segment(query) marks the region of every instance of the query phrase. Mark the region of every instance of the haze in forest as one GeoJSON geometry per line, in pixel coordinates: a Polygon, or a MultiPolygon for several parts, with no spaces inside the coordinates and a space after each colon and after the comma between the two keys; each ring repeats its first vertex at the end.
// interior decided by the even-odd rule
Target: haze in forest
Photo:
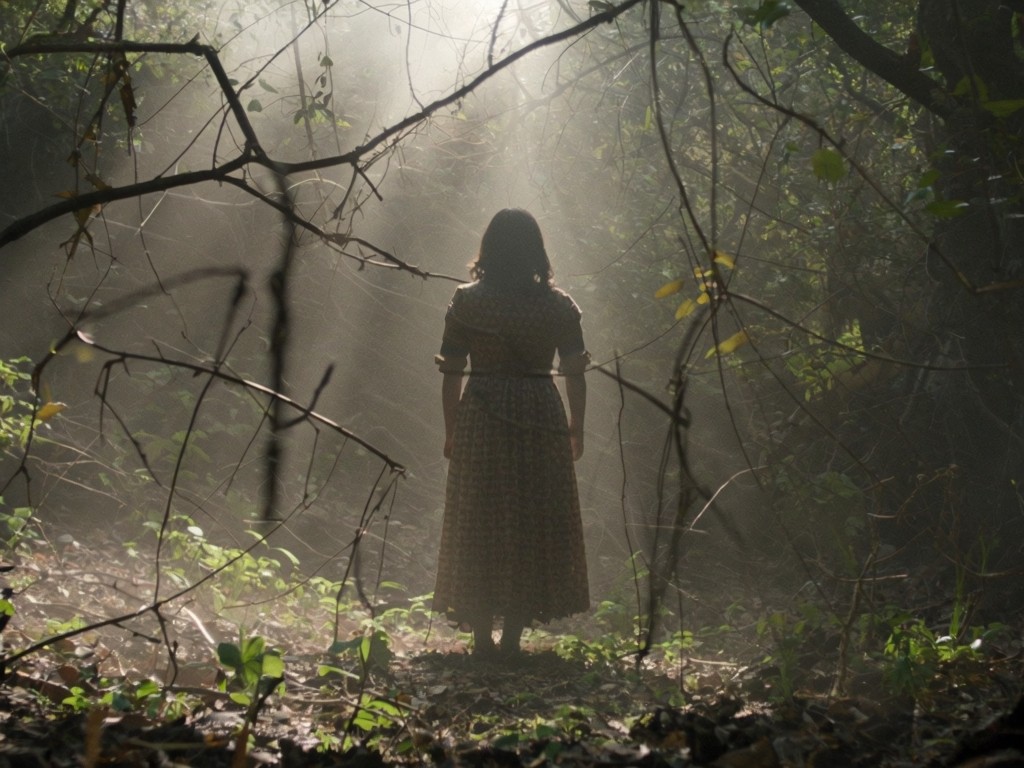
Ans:
{"type": "MultiPolygon", "coordinates": [[[[408,469],[388,510],[392,551],[371,535],[363,568],[372,575],[378,555],[384,559],[381,573],[419,595],[431,589],[446,466],[441,454],[440,379],[432,360],[439,346],[444,310],[457,282],[464,281],[487,220],[502,207],[526,207],[540,220],[559,285],[571,293],[583,309],[588,346],[598,366],[622,356],[621,369],[664,392],[663,372],[647,380],[674,341],[655,338],[672,325],[671,312],[647,295],[620,295],[616,281],[628,255],[607,237],[598,213],[622,194],[614,179],[556,169],[554,158],[594,152],[606,138],[579,140],[595,96],[577,92],[556,53],[539,52],[492,79],[404,139],[400,150],[372,167],[340,232],[351,231],[408,263],[448,278],[423,279],[346,259],[300,232],[290,293],[291,320],[286,393],[301,403],[310,399],[329,366],[335,371],[316,403],[317,410],[381,449],[408,469]],[[614,324],[623,310],[645,320],[629,328],[614,324]],[[416,531],[411,542],[401,538],[403,524],[416,531]]],[[[131,307],[88,327],[103,346],[209,361],[225,342],[238,375],[265,383],[272,303],[267,289],[289,237],[279,215],[234,189],[207,184],[108,207],[90,248],[83,242],[71,260],[55,245],[67,237],[67,222],[58,219],[7,250],[2,288],[11,311],[0,353],[38,356],[67,329],[60,315],[146,291],[131,307]],[[232,280],[206,278],[161,295],[156,281],[211,267],[246,269],[250,288],[230,322],[232,280]]],[[[455,0],[387,9],[358,4],[329,15],[330,21],[287,43],[301,23],[294,8],[223,12],[200,36],[219,44],[225,67],[235,82],[253,82],[241,95],[256,132],[275,160],[299,161],[343,152],[471,79],[492,61],[571,21],[553,4],[546,10],[455,0]],[[331,107],[334,122],[321,112],[311,134],[295,116],[299,67],[307,93],[331,107]]],[[[629,547],[651,537],[644,520],[659,506],[655,460],[665,436],[657,412],[642,405],[620,416],[620,393],[610,379],[591,375],[586,457],[577,467],[592,567],[594,601],[630,588],[629,547]],[[622,466],[632,473],[624,502],[622,466]]],[[[131,147],[102,147],[107,183],[116,184],[167,169],[183,170],[226,155],[240,136],[230,119],[215,118],[222,98],[200,64],[167,57],[162,81],[143,71],[134,83],[140,102],[131,147]]],[[[340,575],[378,466],[335,435],[294,428],[280,475],[293,504],[308,484],[316,501],[271,539],[298,554],[306,567],[340,575]]],[[[209,398],[216,417],[239,421],[236,441],[221,433],[196,442],[216,467],[201,495],[178,507],[209,534],[238,542],[260,487],[259,442],[247,448],[249,412],[217,387],[209,398]]],[[[189,378],[129,365],[115,377],[108,396],[143,435],[180,434],[187,412],[154,405],[189,378]],[[152,378],[141,393],[131,377],[152,378]]],[[[83,350],[59,360],[46,377],[70,430],[127,448],[109,417],[101,439],[94,418],[98,355],[83,350]]],[[[109,516],[132,520],[137,499],[85,493],[47,477],[44,495],[71,526],[109,516]]],[[[9,196],[8,222],[72,183],[73,170],[56,164],[38,169],[14,153],[14,176],[27,179],[32,195],[9,196]]],[[[303,214],[338,205],[345,191],[347,167],[289,179],[288,191],[303,214]]],[[[706,462],[742,466],[717,418],[695,417],[706,462]]],[[[149,461],[168,461],[168,449],[148,447],[149,461]]],[[[267,194],[276,194],[271,176],[255,179],[267,194]]]]}
{"type": "MultiPolygon", "coordinates": [[[[271,387],[278,330],[288,331],[281,390],[356,436],[301,419],[284,430],[277,513],[288,520],[270,542],[297,554],[303,570],[341,579],[358,538],[365,584],[399,582],[409,597],[431,590],[445,479],[437,353],[445,308],[495,210],[522,206],[539,219],[559,284],[578,301],[591,354],[586,455],[577,467],[596,606],[608,598],[631,614],[640,600],[633,579],[669,585],[677,614],[706,608],[709,625],[735,606],[753,628],[759,610],[785,612],[798,594],[852,633],[864,586],[884,605],[901,603],[904,583],[939,592],[928,618],[951,623],[938,604],[973,580],[979,595],[1016,567],[1020,476],[1019,321],[1019,210],[1003,142],[1020,129],[1014,78],[991,75],[985,97],[968,111],[958,60],[938,3],[907,10],[874,3],[854,25],[821,36],[804,3],[729,8],[700,4],[677,17],[627,13],[576,38],[533,51],[422,121],[413,121],[357,160],[289,174],[284,189],[265,165],[249,164],[229,183],[201,183],[107,203],[82,234],[65,214],[2,249],[0,359],[26,355],[38,364],[86,307],[85,333],[104,349],[71,343],[46,368],[41,396],[67,406],[43,428],[30,484],[6,461],[4,504],[32,506],[53,525],[129,540],[148,515],[179,515],[219,542],[247,542],[268,488],[266,403],[254,393],[163,362],[180,359],[271,387]],[[838,46],[852,33],[872,35],[893,54],[871,73],[838,46]],[[275,328],[275,275],[288,263],[287,325],[275,328]],[[277,206],[285,199],[328,237],[287,225],[277,206]],[[375,449],[406,469],[397,486],[375,449]],[[989,121],[968,132],[948,128],[980,115],[989,121]],[[911,44],[926,33],[933,47],[924,55],[911,44]]],[[[141,14],[127,32],[214,44],[263,149],[279,163],[312,163],[351,152],[525,47],[607,10],[604,3],[451,1],[401,4],[338,3],[309,23],[310,5],[168,7],[162,25],[141,14]]],[[[98,77],[64,90],[69,58],[17,58],[3,104],[6,183],[0,190],[2,226],[80,192],[208,168],[236,156],[246,139],[203,59],[148,52],[132,71],[137,124],[129,131],[119,93],[111,96],[95,143],[84,117],[102,91],[98,77]]]]}

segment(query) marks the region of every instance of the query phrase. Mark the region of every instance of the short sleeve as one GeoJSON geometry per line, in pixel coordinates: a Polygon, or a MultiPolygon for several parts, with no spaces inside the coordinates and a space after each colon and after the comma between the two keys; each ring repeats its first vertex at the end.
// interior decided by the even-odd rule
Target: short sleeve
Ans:
{"type": "Polygon", "coordinates": [[[445,317],[445,324],[440,351],[435,357],[435,362],[442,373],[461,373],[466,367],[468,361],[469,347],[465,325],[458,320],[458,307],[462,300],[461,290],[457,289],[448,306],[445,317]]]}
{"type": "Polygon", "coordinates": [[[579,308],[567,294],[563,294],[565,303],[565,307],[557,347],[559,358],[559,372],[565,375],[575,375],[583,373],[590,361],[590,354],[586,349],[582,331],[581,318],[582,314],[579,308]]]}

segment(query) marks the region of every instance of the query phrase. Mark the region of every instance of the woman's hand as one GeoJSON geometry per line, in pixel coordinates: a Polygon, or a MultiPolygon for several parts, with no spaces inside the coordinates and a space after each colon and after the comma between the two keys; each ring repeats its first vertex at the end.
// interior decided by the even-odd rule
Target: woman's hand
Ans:
{"type": "Polygon", "coordinates": [[[584,437],[582,429],[577,429],[570,426],[570,441],[572,452],[573,460],[578,461],[582,456],[584,452],[584,437]]]}

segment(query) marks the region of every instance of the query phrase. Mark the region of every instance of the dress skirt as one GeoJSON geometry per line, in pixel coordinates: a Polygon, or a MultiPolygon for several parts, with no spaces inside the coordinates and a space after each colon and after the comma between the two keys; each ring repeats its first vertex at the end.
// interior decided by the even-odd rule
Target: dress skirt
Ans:
{"type": "Polygon", "coordinates": [[[564,406],[551,376],[524,376],[470,375],[456,414],[453,448],[446,486],[446,501],[433,606],[456,623],[496,616],[542,622],[586,610],[589,606],[588,581],[578,494],[564,406]]]}

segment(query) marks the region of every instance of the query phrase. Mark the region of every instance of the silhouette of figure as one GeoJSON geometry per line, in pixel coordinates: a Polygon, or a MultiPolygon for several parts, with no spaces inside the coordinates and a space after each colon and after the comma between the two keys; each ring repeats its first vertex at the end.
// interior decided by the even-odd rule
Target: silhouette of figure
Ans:
{"type": "Polygon", "coordinates": [[[482,238],[479,253],[469,272],[474,281],[458,287],[448,307],[440,354],[435,358],[443,375],[442,400],[446,433],[444,456],[450,459],[446,488],[445,509],[433,606],[453,621],[473,628],[475,654],[490,656],[498,652],[491,635],[496,616],[502,618],[501,654],[517,654],[523,627],[586,610],[590,601],[574,461],[584,453],[585,369],[589,361],[580,324],[580,310],[568,294],[553,285],[553,275],[537,221],[526,211],[506,208],[495,215],[482,238]],[[551,369],[557,351],[569,406],[569,421],[551,369]]]}

